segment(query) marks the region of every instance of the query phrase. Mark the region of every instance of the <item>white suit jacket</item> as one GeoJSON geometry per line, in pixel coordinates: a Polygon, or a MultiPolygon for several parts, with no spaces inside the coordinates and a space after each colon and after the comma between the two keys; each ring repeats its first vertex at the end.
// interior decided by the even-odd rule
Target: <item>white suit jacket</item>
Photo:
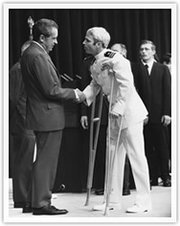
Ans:
{"type": "Polygon", "coordinates": [[[114,79],[111,112],[117,115],[121,115],[123,117],[123,121],[122,128],[126,128],[134,124],[142,121],[146,118],[148,113],[145,107],[134,86],[133,74],[132,74],[129,60],[128,60],[118,53],[108,49],[105,49],[101,52],[95,56],[96,60],[90,69],[91,71],[92,81],[83,91],[86,97],[86,102],[88,106],[92,103],[95,97],[102,87],[103,92],[109,99],[111,91],[111,85],[112,79],[114,79]],[[102,72],[102,65],[105,63],[109,65],[110,69],[106,69],[102,72]]]}

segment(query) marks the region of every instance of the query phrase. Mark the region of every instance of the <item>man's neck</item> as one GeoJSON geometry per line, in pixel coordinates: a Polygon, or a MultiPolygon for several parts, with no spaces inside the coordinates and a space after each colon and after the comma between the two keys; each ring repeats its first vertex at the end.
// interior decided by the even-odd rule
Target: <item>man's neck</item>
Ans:
{"type": "Polygon", "coordinates": [[[100,55],[101,55],[101,54],[105,49],[106,48],[101,48],[98,52],[97,50],[97,54],[93,56],[96,58],[100,55]]]}
{"type": "Polygon", "coordinates": [[[153,60],[154,62],[154,58],[151,58],[147,60],[142,60],[143,62],[147,64],[152,62],[153,60]]]}
{"type": "Polygon", "coordinates": [[[44,47],[41,43],[37,41],[32,41],[34,42],[38,45],[47,53],[48,53],[44,47]]]}

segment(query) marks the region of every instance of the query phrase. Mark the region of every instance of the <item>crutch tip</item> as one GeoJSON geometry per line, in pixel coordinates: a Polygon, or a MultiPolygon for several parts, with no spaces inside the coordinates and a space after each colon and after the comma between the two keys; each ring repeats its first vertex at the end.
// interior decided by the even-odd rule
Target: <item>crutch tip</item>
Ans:
{"type": "Polygon", "coordinates": [[[88,206],[89,205],[89,201],[86,201],[84,205],[84,206],[88,206]]]}
{"type": "Polygon", "coordinates": [[[105,210],[104,215],[104,216],[108,216],[109,215],[109,211],[107,210],[105,210]]]}

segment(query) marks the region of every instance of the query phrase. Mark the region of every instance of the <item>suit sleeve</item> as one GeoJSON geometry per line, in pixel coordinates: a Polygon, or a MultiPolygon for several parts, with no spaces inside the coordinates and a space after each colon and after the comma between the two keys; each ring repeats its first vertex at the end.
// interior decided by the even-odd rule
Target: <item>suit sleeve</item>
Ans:
{"type": "Polygon", "coordinates": [[[53,67],[49,62],[46,56],[42,54],[40,54],[34,58],[33,65],[33,69],[32,69],[36,77],[33,79],[37,79],[38,81],[39,87],[40,85],[41,90],[46,97],[52,99],[74,99],[75,101],[75,93],[73,89],[66,88],[62,88],[60,82],[59,78],[58,78],[56,70],[53,67]]]}
{"type": "Polygon", "coordinates": [[[90,106],[91,104],[94,100],[96,96],[100,91],[101,87],[98,85],[94,79],[93,78],[91,82],[83,91],[84,95],[85,93],[86,98],[86,102],[87,106],[90,106]]]}
{"type": "Polygon", "coordinates": [[[169,70],[167,66],[164,66],[164,70],[163,83],[163,98],[164,96],[163,101],[163,115],[167,115],[171,116],[171,76],[169,70]]]}
{"type": "Polygon", "coordinates": [[[10,71],[9,78],[9,91],[10,109],[10,116],[12,116],[15,111],[18,110],[22,117],[23,116],[24,118],[25,114],[25,109],[24,111],[26,104],[26,98],[24,92],[25,94],[24,86],[24,82],[23,84],[22,78],[20,66],[19,62],[15,64],[10,71]]]}

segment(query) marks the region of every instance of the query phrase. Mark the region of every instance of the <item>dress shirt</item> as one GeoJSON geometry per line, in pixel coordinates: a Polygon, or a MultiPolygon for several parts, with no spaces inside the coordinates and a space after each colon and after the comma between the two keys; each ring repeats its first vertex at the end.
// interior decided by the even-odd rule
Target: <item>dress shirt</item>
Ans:
{"type": "Polygon", "coordinates": [[[143,60],[142,62],[144,66],[147,65],[148,74],[150,75],[151,73],[152,67],[154,62],[155,62],[154,58],[153,60],[147,63],[146,64],[143,60]]]}

